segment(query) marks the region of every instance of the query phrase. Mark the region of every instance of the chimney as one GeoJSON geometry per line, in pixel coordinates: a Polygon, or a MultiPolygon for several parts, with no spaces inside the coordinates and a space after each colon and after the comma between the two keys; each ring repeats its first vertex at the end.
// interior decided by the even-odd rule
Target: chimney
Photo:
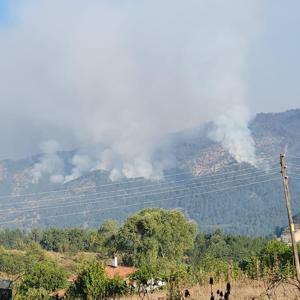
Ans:
{"type": "Polygon", "coordinates": [[[112,260],[112,267],[113,267],[117,268],[118,266],[118,261],[117,256],[114,256],[112,260]]]}

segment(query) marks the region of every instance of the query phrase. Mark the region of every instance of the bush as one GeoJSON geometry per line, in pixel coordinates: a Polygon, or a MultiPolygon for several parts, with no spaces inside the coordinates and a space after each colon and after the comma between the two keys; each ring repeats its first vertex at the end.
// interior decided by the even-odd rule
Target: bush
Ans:
{"type": "Polygon", "coordinates": [[[69,288],[68,293],[69,299],[93,299],[98,300],[108,298],[112,298],[114,299],[118,296],[125,295],[128,291],[128,287],[125,281],[119,277],[117,277],[110,279],[106,277],[103,265],[97,261],[93,261],[83,266],[83,267],[79,273],[78,278],[73,285],[69,288]]]}
{"type": "Polygon", "coordinates": [[[216,281],[225,280],[229,280],[231,276],[233,279],[237,279],[242,276],[242,272],[237,263],[230,263],[226,261],[209,255],[205,255],[199,263],[198,265],[194,267],[194,271],[196,274],[197,282],[202,283],[207,282],[209,277],[213,277],[216,281]]]}
{"type": "Polygon", "coordinates": [[[260,264],[261,272],[264,274],[270,270],[277,269],[275,270],[281,274],[279,275],[286,277],[293,276],[294,272],[293,263],[293,258],[291,248],[290,246],[282,242],[275,240],[271,240],[266,244],[265,248],[261,251],[260,258],[260,264]]]}
{"type": "Polygon", "coordinates": [[[25,292],[24,290],[24,293],[19,295],[16,295],[15,300],[25,300],[23,299],[30,300],[34,300],[41,299],[46,300],[50,299],[49,292],[43,288],[30,288],[25,292]]]}
{"type": "Polygon", "coordinates": [[[30,290],[35,289],[40,290],[38,289],[43,289],[48,292],[52,292],[62,288],[66,286],[67,275],[65,271],[52,262],[48,261],[44,261],[40,262],[36,262],[32,268],[27,271],[23,278],[23,280],[20,286],[20,294],[27,294],[30,290]]]}
{"type": "Polygon", "coordinates": [[[82,268],[74,285],[70,290],[74,296],[80,296],[86,299],[104,299],[106,295],[107,291],[107,279],[105,275],[104,268],[102,264],[98,262],[94,261],[86,265],[82,268]]]}
{"type": "Polygon", "coordinates": [[[127,294],[129,290],[127,285],[125,281],[121,278],[117,276],[107,281],[107,297],[115,299],[119,296],[123,296],[127,294]]]}

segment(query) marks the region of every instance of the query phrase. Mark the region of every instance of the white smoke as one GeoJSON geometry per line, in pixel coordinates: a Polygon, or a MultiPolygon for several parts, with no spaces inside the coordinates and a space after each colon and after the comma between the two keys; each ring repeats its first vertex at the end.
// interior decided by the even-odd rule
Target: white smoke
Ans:
{"type": "Polygon", "coordinates": [[[237,162],[245,162],[256,166],[255,144],[250,131],[248,127],[248,123],[250,120],[250,116],[249,112],[246,107],[236,106],[231,109],[220,116],[214,121],[214,128],[209,132],[209,136],[215,141],[220,142],[225,149],[234,157],[237,162]]]}
{"type": "Polygon", "coordinates": [[[50,140],[40,144],[40,148],[43,153],[39,161],[40,162],[35,163],[31,171],[32,179],[32,183],[38,183],[43,176],[49,176],[50,181],[54,183],[62,183],[64,180],[64,176],[62,175],[64,171],[64,162],[57,153],[59,149],[59,144],[54,140],[50,140]]]}
{"type": "Polygon", "coordinates": [[[130,163],[130,162],[125,163],[122,170],[125,177],[130,178],[141,177],[148,178],[152,178],[157,173],[154,171],[154,167],[150,160],[148,161],[142,158],[140,160],[139,158],[134,160],[134,161],[130,163]]]}
{"type": "MultiPolygon", "coordinates": [[[[0,120],[6,126],[0,126],[3,145],[11,145],[18,139],[17,155],[36,151],[35,145],[46,139],[52,138],[59,141],[62,149],[98,144],[105,145],[97,154],[73,158],[73,171],[64,178],[57,170],[61,168],[59,158],[53,153],[48,153],[34,168],[34,180],[38,180],[44,175],[50,175],[52,181],[68,181],[74,179],[90,169],[102,169],[110,171],[112,180],[123,177],[139,177],[154,178],[160,176],[163,167],[153,160],[153,152],[166,134],[195,126],[212,119],[233,107],[247,105],[247,76],[248,50],[255,35],[258,0],[235,1],[201,0],[129,1],[92,0],[88,2],[83,0],[55,0],[33,1],[15,1],[11,9],[16,19],[0,31],[1,54],[0,59],[0,100],[0,120]],[[1,131],[3,127],[10,135],[1,131]]],[[[238,145],[233,134],[221,132],[215,137],[227,136],[226,147],[240,148],[231,153],[247,154],[249,150],[239,149],[252,143],[249,135],[244,136],[245,141],[250,138],[250,142],[238,145]]],[[[238,120],[239,135],[245,132],[247,120],[238,120]]],[[[233,126],[224,126],[223,131],[231,130],[233,126]]]]}
{"type": "Polygon", "coordinates": [[[71,181],[78,178],[88,172],[91,171],[95,164],[95,162],[87,155],[85,155],[75,154],[72,159],[72,163],[73,167],[72,172],[71,174],[66,176],[64,181],[66,182],[71,181]]]}

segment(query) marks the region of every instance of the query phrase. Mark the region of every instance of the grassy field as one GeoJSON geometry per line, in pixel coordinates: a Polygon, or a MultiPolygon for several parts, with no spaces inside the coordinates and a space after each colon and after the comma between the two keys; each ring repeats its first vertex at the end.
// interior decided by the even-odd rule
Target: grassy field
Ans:
{"type": "MultiPolygon", "coordinates": [[[[295,286],[286,283],[278,286],[277,288],[267,292],[268,283],[262,280],[260,281],[245,280],[231,283],[232,288],[230,298],[232,300],[253,300],[251,299],[260,300],[270,299],[279,300],[300,300],[300,291],[295,286]]],[[[80,265],[87,261],[93,260],[98,255],[95,253],[79,252],[75,254],[64,254],[52,252],[46,252],[50,257],[67,270],[68,270],[69,274],[76,273],[76,271],[80,265]]],[[[190,300],[210,300],[210,286],[198,286],[188,289],[191,295],[190,300]]],[[[162,292],[145,296],[143,300],[166,300],[167,290],[162,292]]],[[[220,283],[214,285],[215,300],[219,300],[216,294],[217,289],[225,291],[226,286],[226,282],[220,283]]],[[[123,300],[139,300],[139,296],[128,296],[121,299],[123,300]]]]}
{"type": "MultiPolygon", "coordinates": [[[[278,300],[300,300],[300,293],[298,289],[293,286],[289,284],[285,284],[277,288],[272,295],[267,296],[265,286],[263,281],[250,281],[249,280],[242,282],[236,282],[232,284],[232,291],[230,296],[230,300],[267,300],[271,299],[278,300]]],[[[210,300],[210,286],[201,286],[188,289],[191,295],[190,300],[210,300]]],[[[160,292],[145,297],[144,300],[167,300],[166,296],[167,292],[160,292]]],[[[226,287],[226,283],[222,283],[214,285],[214,291],[220,290],[224,291],[226,287]]],[[[137,296],[128,296],[120,299],[124,300],[137,300],[142,299],[137,296]]],[[[219,298],[215,294],[215,300],[219,300],[219,298]]]]}

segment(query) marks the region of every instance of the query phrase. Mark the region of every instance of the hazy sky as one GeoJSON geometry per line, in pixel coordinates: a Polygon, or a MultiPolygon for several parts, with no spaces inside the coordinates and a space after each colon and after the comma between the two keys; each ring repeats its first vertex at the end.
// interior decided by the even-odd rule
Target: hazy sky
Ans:
{"type": "Polygon", "coordinates": [[[151,0],[147,1],[139,0],[20,0],[0,1],[0,158],[26,156],[38,151],[41,143],[50,139],[56,140],[62,149],[103,142],[110,145],[112,151],[100,154],[111,156],[113,160],[129,162],[136,159],[147,160],[154,146],[164,134],[197,125],[219,116],[235,107],[247,107],[251,114],[262,111],[279,111],[300,107],[299,69],[300,37],[300,1],[234,0],[151,0]]]}
{"type": "Polygon", "coordinates": [[[249,55],[249,93],[251,100],[251,107],[253,111],[280,111],[292,108],[300,108],[300,87],[299,83],[300,75],[300,61],[299,57],[300,49],[300,18],[297,12],[300,8],[300,2],[296,0],[289,0],[284,3],[279,1],[267,1],[261,0],[258,16],[260,22],[260,26],[257,41],[251,47],[249,55]]]}

